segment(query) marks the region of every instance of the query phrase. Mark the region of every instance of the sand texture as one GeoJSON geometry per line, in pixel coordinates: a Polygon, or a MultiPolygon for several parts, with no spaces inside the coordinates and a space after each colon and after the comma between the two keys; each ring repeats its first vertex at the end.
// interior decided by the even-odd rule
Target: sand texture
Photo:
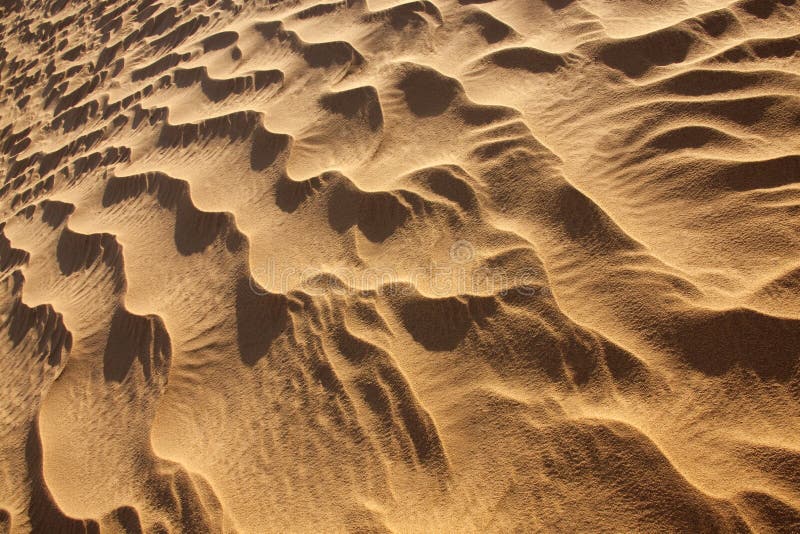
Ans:
{"type": "Polygon", "coordinates": [[[324,3],[308,0],[2,0],[0,21],[0,533],[371,532],[375,533],[592,532],[800,532],[800,3],[792,0],[357,0],[324,3]]]}

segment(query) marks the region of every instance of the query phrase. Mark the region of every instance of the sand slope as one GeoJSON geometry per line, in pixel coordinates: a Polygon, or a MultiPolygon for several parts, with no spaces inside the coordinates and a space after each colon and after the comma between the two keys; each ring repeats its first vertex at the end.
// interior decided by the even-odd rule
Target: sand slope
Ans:
{"type": "Polygon", "coordinates": [[[454,0],[313,2],[122,0],[84,2],[4,2],[0,30],[0,532],[796,532],[800,530],[800,6],[793,0],[454,0]]]}

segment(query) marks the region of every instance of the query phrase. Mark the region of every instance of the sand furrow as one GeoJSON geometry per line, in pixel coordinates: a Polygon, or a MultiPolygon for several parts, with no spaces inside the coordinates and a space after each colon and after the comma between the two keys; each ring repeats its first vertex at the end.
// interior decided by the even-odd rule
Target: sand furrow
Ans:
{"type": "Polygon", "coordinates": [[[794,0],[421,0],[417,1],[45,0],[5,2],[0,9],[0,366],[0,532],[511,532],[795,532],[800,524],[800,261],[800,40],[800,5],[794,0]]]}

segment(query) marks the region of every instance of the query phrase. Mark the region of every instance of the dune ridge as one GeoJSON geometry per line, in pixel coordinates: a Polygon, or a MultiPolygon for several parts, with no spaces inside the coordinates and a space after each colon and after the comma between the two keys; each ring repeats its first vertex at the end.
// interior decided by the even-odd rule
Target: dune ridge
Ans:
{"type": "Polygon", "coordinates": [[[110,0],[12,0],[0,7],[0,385],[0,532],[562,532],[796,532],[800,527],[800,7],[796,0],[464,0],[372,1],[110,0]]]}

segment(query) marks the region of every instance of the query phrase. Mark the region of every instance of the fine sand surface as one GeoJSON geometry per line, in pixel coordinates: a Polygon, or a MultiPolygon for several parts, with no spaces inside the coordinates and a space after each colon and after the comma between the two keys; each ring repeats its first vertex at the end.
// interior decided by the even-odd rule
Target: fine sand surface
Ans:
{"type": "Polygon", "coordinates": [[[125,532],[800,532],[800,3],[790,0],[354,0],[340,2],[241,0],[3,0],[0,20],[0,533],[125,532]]]}

